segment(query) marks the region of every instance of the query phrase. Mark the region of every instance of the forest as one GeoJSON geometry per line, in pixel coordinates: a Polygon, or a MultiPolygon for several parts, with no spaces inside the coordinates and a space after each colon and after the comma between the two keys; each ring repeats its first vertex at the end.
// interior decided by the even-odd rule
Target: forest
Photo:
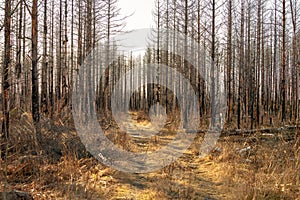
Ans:
{"type": "Polygon", "coordinates": [[[29,199],[238,199],[299,199],[300,193],[300,0],[154,0],[152,11],[153,24],[150,29],[126,30],[126,22],[135,15],[124,16],[118,0],[0,0],[0,58],[1,80],[0,97],[1,101],[0,168],[1,179],[0,200],[29,199]]]}

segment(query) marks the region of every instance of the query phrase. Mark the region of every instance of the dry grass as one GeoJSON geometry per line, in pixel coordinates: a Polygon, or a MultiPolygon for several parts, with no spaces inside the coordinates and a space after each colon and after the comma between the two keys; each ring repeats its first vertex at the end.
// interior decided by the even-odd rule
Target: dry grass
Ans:
{"type": "MultiPolygon", "coordinates": [[[[179,159],[172,164],[156,172],[145,174],[129,174],[115,171],[104,166],[95,159],[87,157],[80,159],[78,149],[73,148],[70,142],[74,140],[74,132],[70,129],[64,127],[65,121],[57,122],[53,129],[43,128],[44,138],[50,146],[56,145],[60,146],[60,153],[39,155],[34,150],[34,130],[29,116],[18,117],[13,124],[10,144],[7,170],[8,190],[16,189],[30,193],[36,199],[172,199],[299,199],[300,193],[300,154],[299,143],[293,140],[286,140],[284,135],[296,133],[284,133],[271,136],[258,133],[249,137],[233,136],[220,139],[217,149],[208,156],[200,159],[197,155],[201,139],[200,135],[195,141],[191,148],[179,159]],[[240,151],[248,147],[251,149],[240,151]]],[[[123,135],[120,136],[125,149],[133,147],[129,145],[132,141],[123,135]]],[[[4,162],[1,162],[0,173],[3,179],[5,168],[4,162]]],[[[159,148],[161,140],[151,140],[151,144],[158,143],[154,148],[159,148]]],[[[138,123],[145,125],[145,120],[139,119],[138,123]]],[[[166,137],[167,130],[161,137],[166,137]]]]}
{"type": "Polygon", "coordinates": [[[226,199],[299,199],[300,193],[300,151],[299,146],[295,145],[295,141],[285,141],[277,138],[261,139],[258,132],[257,137],[254,137],[241,144],[241,142],[234,142],[232,138],[228,138],[219,143],[219,146],[224,149],[221,154],[210,156],[211,161],[214,163],[214,167],[210,169],[215,178],[213,178],[222,184],[218,188],[226,194],[226,199]],[[251,150],[243,153],[239,153],[239,150],[247,147],[251,147],[251,150]]]}

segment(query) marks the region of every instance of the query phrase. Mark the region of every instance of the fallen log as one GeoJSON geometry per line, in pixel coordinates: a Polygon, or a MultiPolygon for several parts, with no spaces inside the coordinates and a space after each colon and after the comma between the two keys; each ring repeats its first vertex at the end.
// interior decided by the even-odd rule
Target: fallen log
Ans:
{"type": "MultiPolygon", "coordinates": [[[[221,137],[232,136],[249,136],[256,133],[267,134],[274,134],[288,131],[291,132],[296,130],[297,128],[300,129],[300,126],[284,126],[286,127],[272,128],[255,129],[249,130],[236,129],[228,130],[222,130],[221,133],[221,137]]],[[[207,130],[186,130],[187,133],[191,133],[205,134],[209,131],[207,130]]]]}
{"type": "Polygon", "coordinates": [[[300,128],[300,126],[284,126],[286,127],[272,128],[264,128],[260,129],[244,130],[239,129],[233,130],[223,130],[221,136],[233,136],[237,135],[240,136],[242,135],[247,136],[258,133],[263,134],[274,134],[284,132],[290,132],[294,131],[298,128],[300,128]]]}

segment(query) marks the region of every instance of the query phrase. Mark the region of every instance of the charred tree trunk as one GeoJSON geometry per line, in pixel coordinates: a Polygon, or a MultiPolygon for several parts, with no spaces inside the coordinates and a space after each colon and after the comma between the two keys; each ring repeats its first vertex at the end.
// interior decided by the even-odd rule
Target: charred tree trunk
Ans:
{"type": "Polygon", "coordinates": [[[286,1],[284,0],[282,0],[282,61],[281,66],[282,64],[281,75],[281,87],[280,91],[281,95],[281,122],[284,123],[286,118],[286,79],[286,72],[285,74],[286,66],[286,1]]]}
{"type": "Polygon", "coordinates": [[[11,63],[11,35],[10,37],[11,31],[11,0],[6,0],[5,3],[5,18],[4,27],[5,29],[4,34],[5,40],[4,55],[4,60],[2,80],[3,81],[2,96],[2,110],[3,108],[2,115],[3,115],[2,120],[2,127],[1,140],[5,142],[3,143],[1,147],[1,157],[4,158],[6,157],[6,144],[8,140],[9,136],[9,116],[10,110],[9,106],[10,92],[9,75],[9,71],[11,63]]]}
{"type": "Polygon", "coordinates": [[[44,38],[43,45],[43,56],[42,75],[42,79],[41,96],[41,112],[47,114],[48,112],[48,103],[47,82],[48,69],[47,50],[47,0],[44,0],[44,17],[43,34],[44,38]]]}
{"type": "Polygon", "coordinates": [[[244,99],[243,87],[244,85],[243,73],[244,69],[244,31],[244,20],[245,16],[244,11],[245,9],[244,4],[244,0],[242,0],[241,3],[241,20],[240,39],[240,49],[239,71],[239,79],[238,98],[238,106],[237,110],[238,116],[238,129],[242,128],[241,127],[241,118],[242,112],[241,108],[242,108],[241,104],[242,104],[241,100],[244,99]]]}
{"type": "Polygon", "coordinates": [[[42,140],[41,136],[40,125],[39,101],[39,91],[38,70],[38,15],[37,10],[38,4],[37,0],[33,0],[32,5],[32,14],[31,12],[32,19],[32,114],[35,127],[36,131],[36,134],[37,144],[40,145],[42,140]]]}

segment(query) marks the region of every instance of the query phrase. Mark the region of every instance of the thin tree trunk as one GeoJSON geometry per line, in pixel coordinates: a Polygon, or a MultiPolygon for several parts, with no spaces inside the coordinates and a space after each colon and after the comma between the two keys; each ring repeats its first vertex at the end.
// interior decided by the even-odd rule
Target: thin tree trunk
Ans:
{"type": "Polygon", "coordinates": [[[38,16],[37,11],[38,11],[37,7],[38,3],[37,0],[33,0],[32,5],[32,56],[32,114],[35,127],[36,131],[36,134],[37,144],[40,145],[42,141],[41,135],[40,124],[39,102],[39,91],[38,70],[38,16]]]}
{"type": "Polygon", "coordinates": [[[9,123],[10,117],[9,119],[10,109],[9,104],[10,94],[9,73],[9,71],[11,63],[11,35],[10,37],[11,31],[11,0],[6,0],[5,3],[5,14],[4,29],[5,27],[4,34],[5,42],[4,53],[4,59],[2,80],[3,84],[2,93],[2,117],[2,128],[1,139],[5,142],[2,147],[2,143],[1,145],[1,158],[5,158],[7,156],[6,153],[6,142],[8,141],[9,135],[9,123]]]}
{"type": "Polygon", "coordinates": [[[20,83],[22,68],[21,59],[22,51],[21,53],[22,33],[22,29],[23,11],[23,1],[21,1],[19,7],[19,21],[17,39],[17,53],[16,74],[17,83],[16,84],[16,101],[15,103],[18,110],[21,105],[21,97],[20,99],[21,92],[20,83]]]}
{"type": "Polygon", "coordinates": [[[62,11],[62,0],[60,0],[59,13],[59,28],[58,33],[59,35],[57,59],[57,66],[56,83],[56,92],[55,90],[56,95],[56,99],[57,109],[58,113],[60,113],[60,109],[61,107],[60,103],[61,97],[61,91],[62,67],[62,11]]]}
{"type": "Polygon", "coordinates": [[[281,79],[281,118],[282,116],[281,121],[283,123],[285,122],[286,114],[286,82],[285,78],[286,62],[286,1],[284,0],[282,0],[282,39],[282,61],[281,66],[282,64],[281,79]]]}
{"type": "Polygon", "coordinates": [[[244,24],[245,17],[244,14],[245,7],[244,6],[244,0],[241,0],[241,20],[240,39],[240,52],[239,71],[239,79],[238,104],[238,108],[237,112],[238,114],[238,129],[242,128],[241,127],[241,117],[242,113],[241,106],[242,103],[241,100],[244,94],[242,94],[243,92],[244,80],[243,80],[244,62],[244,24]]]}
{"type": "Polygon", "coordinates": [[[228,110],[228,119],[227,119],[229,123],[232,121],[232,109],[233,105],[232,98],[231,86],[232,78],[232,40],[232,0],[229,0],[228,3],[228,28],[227,51],[227,94],[228,102],[227,100],[228,110]]]}
{"type": "Polygon", "coordinates": [[[51,119],[53,118],[54,110],[54,87],[53,89],[54,83],[54,3],[52,0],[52,5],[51,28],[51,35],[50,56],[51,64],[50,62],[49,73],[49,93],[50,109],[50,113],[51,119]]]}
{"type": "Polygon", "coordinates": [[[215,77],[216,53],[216,4],[215,0],[212,0],[212,30],[211,55],[211,75],[210,73],[211,81],[211,103],[212,101],[211,108],[211,126],[214,127],[215,127],[216,123],[215,115],[216,117],[215,108],[215,94],[216,96],[215,89],[215,77]]]}
{"type": "Polygon", "coordinates": [[[256,85],[255,89],[256,93],[256,122],[257,128],[260,124],[260,85],[260,79],[261,61],[261,25],[261,10],[262,4],[261,0],[259,0],[258,3],[258,9],[257,20],[258,18],[257,25],[257,40],[256,59],[256,85]]]}
{"type": "Polygon", "coordinates": [[[43,34],[44,38],[43,47],[43,53],[42,78],[41,97],[41,112],[47,114],[48,112],[48,103],[47,84],[48,65],[47,56],[47,0],[44,0],[44,19],[43,34]]]}

